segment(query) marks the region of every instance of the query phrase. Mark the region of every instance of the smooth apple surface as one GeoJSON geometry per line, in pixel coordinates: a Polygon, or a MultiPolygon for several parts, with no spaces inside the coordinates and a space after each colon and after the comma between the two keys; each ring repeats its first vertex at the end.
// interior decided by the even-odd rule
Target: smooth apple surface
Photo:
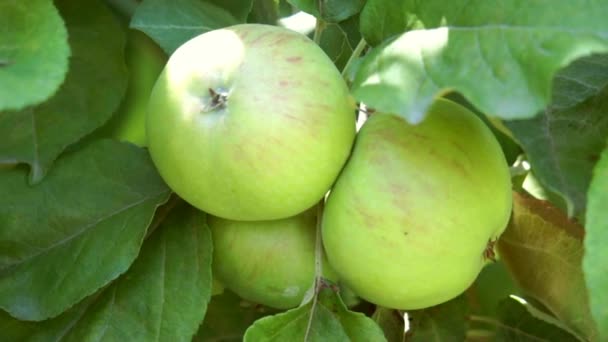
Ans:
{"type": "Polygon", "coordinates": [[[411,125],[395,115],[378,113],[373,115],[366,121],[358,135],[352,155],[328,198],[323,221],[323,240],[328,259],[342,281],[362,298],[382,306],[401,309],[419,309],[439,304],[459,295],[472,283],[491,254],[489,249],[505,228],[510,215],[512,199],[509,169],[500,146],[487,126],[471,112],[458,104],[440,99],[431,106],[425,120],[418,125],[411,125]]]}
{"type": "Polygon", "coordinates": [[[196,207],[213,215],[234,220],[270,220],[293,216],[311,207],[321,199],[335,180],[350,153],[355,133],[354,104],[344,81],[330,59],[313,41],[298,33],[279,27],[256,24],[243,24],[202,34],[185,43],[171,56],[153,91],[148,108],[147,133],[150,153],[162,177],[177,194],[196,207]]]}
{"type": "Polygon", "coordinates": [[[140,146],[147,146],[146,131],[146,109],[152,89],[168,58],[162,49],[150,38],[142,32],[134,30],[129,30],[125,52],[127,65],[129,72],[129,84],[124,98],[118,110],[100,131],[97,136],[109,136],[121,141],[127,141],[140,146]]]}
{"type": "MultiPolygon", "coordinates": [[[[316,207],[298,215],[286,219],[267,221],[234,221],[210,216],[208,222],[212,232],[214,247],[213,273],[222,284],[243,298],[253,302],[280,309],[294,308],[300,304],[307,290],[313,285],[315,274],[315,262],[316,228],[317,220],[316,207]]],[[[336,280],[335,274],[324,258],[323,260],[323,275],[332,281],[336,280]]]]}

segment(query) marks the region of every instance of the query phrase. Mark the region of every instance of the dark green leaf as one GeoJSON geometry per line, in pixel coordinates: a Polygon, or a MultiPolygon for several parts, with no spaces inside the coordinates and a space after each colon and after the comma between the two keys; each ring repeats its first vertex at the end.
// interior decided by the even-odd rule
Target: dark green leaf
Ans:
{"type": "Polygon", "coordinates": [[[608,84],[608,55],[604,54],[602,55],[594,55],[578,59],[557,73],[554,78],[553,85],[551,106],[553,110],[557,110],[569,108],[578,104],[591,97],[599,94],[608,84]]]}
{"type": "MultiPolygon", "coordinates": [[[[398,310],[390,309],[382,307],[377,307],[372,317],[373,320],[381,327],[388,342],[400,342],[404,341],[405,335],[405,326],[404,317],[400,314],[398,310]]],[[[409,327],[409,321],[408,324],[409,327]]]]}
{"type": "MultiPolygon", "coordinates": [[[[279,17],[282,18],[293,15],[294,14],[300,11],[296,8],[292,5],[286,0],[278,0],[278,5],[279,17]]],[[[270,0],[273,1],[275,0],[270,0]]]]}
{"type": "Polygon", "coordinates": [[[276,25],[278,20],[280,16],[279,11],[279,5],[280,1],[274,0],[254,0],[250,14],[248,20],[250,22],[265,24],[276,25]]]}
{"type": "Polygon", "coordinates": [[[183,205],[171,211],[170,215],[144,245],[140,255],[128,272],[103,291],[56,318],[38,323],[28,323],[0,315],[0,324],[3,336],[19,338],[13,340],[40,341],[72,341],[77,342],[100,341],[190,341],[205,314],[211,291],[211,261],[212,249],[210,233],[204,222],[204,215],[188,206],[183,205]]]}
{"type": "Polygon", "coordinates": [[[553,324],[556,320],[536,310],[526,303],[522,303],[514,299],[505,299],[500,303],[498,316],[500,321],[494,323],[497,327],[495,341],[506,341],[536,342],[545,341],[550,342],[555,341],[566,342],[570,341],[574,342],[579,341],[576,337],[564,330],[560,329],[557,325],[553,324]]]}
{"type": "Polygon", "coordinates": [[[531,118],[547,105],[550,99],[550,86],[555,72],[577,58],[596,52],[608,52],[608,23],[604,15],[608,10],[608,1],[593,0],[573,11],[571,1],[564,0],[527,2],[523,5],[520,1],[512,0],[498,2],[478,0],[457,0],[453,1],[431,0],[420,2],[407,0],[412,11],[426,28],[409,31],[373,49],[359,68],[352,89],[356,98],[379,111],[399,114],[412,123],[420,122],[435,97],[449,90],[455,90],[461,93],[483,112],[506,119],[531,118]]]}
{"type": "Polygon", "coordinates": [[[409,30],[415,27],[421,26],[415,15],[411,11],[411,2],[405,1],[368,0],[363,9],[360,20],[361,24],[361,31],[367,43],[373,46],[378,45],[385,40],[409,30]]]}
{"type": "Polygon", "coordinates": [[[311,341],[385,341],[382,331],[375,322],[361,313],[349,311],[339,297],[330,287],[322,286],[318,296],[303,306],[277,315],[265,317],[255,322],[246,332],[244,341],[311,341]]]}
{"type": "Polygon", "coordinates": [[[323,32],[319,45],[332,60],[338,69],[342,70],[352,53],[355,47],[352,42],[357,43],[360,38],[360,34],[358,32],[358,17],[354,16],[340,23],[331,24],[327,24],[323,32]]]}
{"type": "Polygon", "coordinates": [[[608,242],[608,214],[607,210],[608,196],[608,149],[604,149],[602,156],[595,168],[592,182],[588,194],[588,207],[586,216],[585,245],[585,253],[583,261],[583,268],[590,301],[591,311],[599,331],[599,341],[608,340],[608,290],[608,252],[607,248],[608,242]]]}
{"type": "Polygon", "coordinates": [[[511,295],[519,295],[521,290],[517,288],[507,269],[502,261],[498,261],[485,266],[474,283],[467,292],[467,297],[469,301],[470,310],[477,314],[494,316],[497,312],[499,303],[511,295]]]}
{"type": "Polygon", "coordinates": [[[0,1],[0,21],[3,27],[0,31],[0,110],[20,110],[27,106],[39,104],[54,94],[65,78],[68,67],[68,59],[70,52],[65,25],[57,10],[49,0],[32,0],[27,2],[21,1],[0,1]]]}
{"type": "Polygon", "coordinates": [[[11,196],[0,196],[0,307],[23,320],[41,320],[57,315],[106,284],[128,269],[138,253],[147,228],[157,207],[167,199],[169,190],[161,179],[146,152],[132,145],[109,141],[101,141],[61,157],[44,181],[33,187],[28,185],[23,170],[18,168],[0,171],[0,193],[11,196]]]}
{"type": "Polygon", "coordinates": [[[509,121],[505,123],[525,150],[535,175],[541,183],[553,192],[561,195],[567,203],[569,217],[584,213],[586,205],[586,194],[591,178],[591,171],[604,147],[608,131],[608,87],[599,96],[593,97],[574,107],[562,110],[549,108],[532,120],[509,121]]]}
{"type": "Polygon", "coordinates": [[[226,10],[235,18],[240,22],[245,23],[250,12],[251,12],[254,0],[204,0],[204,1],[215,5],[226,10]]]}
{"type": "Polygon", "coordinates": [[[406,341],[410,342],[437,341],[464,341],[467,328],[468,307],[464,296],[460,296],[452,300],[437,306],[421,310],[416,310],[408,312],[410,327],[406,335],[406,341]]]}
{"type": "Polygon", "coordinates": [[[124,33],[111,13],[98,0],[88,1],[84,4],[76,0],[59,0],[55,2],[67,26],[72,53],[69,70],[65,80],[55,95],[40,105],[15,112],[11,111],[0,114],[0,136],[2,140],[0,147],[0,161],[13,162],[23,162],[31,165],[30,179],[34,182],[40,181],[58,155],[69,145],[73,144],[109,119],[113,111],[117,108],[126,89],[127,77],[123,51],[125,40],[124,33]]]}
{"type": "Polygon", "coordinates": [[[143,31],[151,37],[170,55],[181,45],[192,38],[202,33],[216,29],[237,24],[240,22],[224,9],[210,3],[197,0],[177,0],[168,2],[163,0],[145,0],[137,9],[131,21],[130,27],[143,31]]]}
{"type": "Polygon", "coordinates": [[[247,328],[256,320],[273,312],[275,310],[244,301],[227,289],[222,294],[213,296],[209,305],[205,319],[193,341],[194,342],[220,341],[225,342],[231,341],[238,342],[243,341],[243,336],[247,328]]]}
{"type": "Polygon", "coordinates": [[[12,341],[28,342],[65,341],[60,338],[73,326],[76,325],[83,316],[94,301],[96,294],[84,300],[79,304],[60,315],[52,319],[40,322],[30,322],[17,320],[5,312],[0,310],[0,337],[2,342],[14,342],[12,341]]]}
{"type": "Polygon", "coordinates": [[[335,23],[342,21],[360,12],[366,0],[288,0],[287,1],[299,9],[325,21],[335,23]]]}
{"type": "Polygon", "coordinates": [[[577,334],[591,340],[598,334],[591,317],[584,275],[582,269],[583,248],[582,241],[584,232],[581,226],[567,218],[565,214],[548,203],[528,196],[514,193],[513,215],[509,225],[498,241],[498,249],[500,256],[524,294],[533,298],[543,305],[556,317],[577,334]]]}

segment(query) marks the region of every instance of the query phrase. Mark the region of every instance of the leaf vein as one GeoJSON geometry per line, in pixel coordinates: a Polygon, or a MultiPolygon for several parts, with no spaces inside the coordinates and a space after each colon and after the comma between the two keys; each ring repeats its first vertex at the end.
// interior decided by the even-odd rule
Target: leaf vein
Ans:
{"type": "Polygon", "coordinates": [[[150,195],[149,195],[125,207],[109,213],[90,223],[84,226],[80,229],[60,240],[23,259],[10,265],[5,268],[11,268],[16,267],[37,257],[51,250],[56,247],[63,245],[87,232],[91,228],[103,221],[107,219],[111,218],[124,212],[136,206],[154,198],[168,191],[164,190],[150,195]]]}

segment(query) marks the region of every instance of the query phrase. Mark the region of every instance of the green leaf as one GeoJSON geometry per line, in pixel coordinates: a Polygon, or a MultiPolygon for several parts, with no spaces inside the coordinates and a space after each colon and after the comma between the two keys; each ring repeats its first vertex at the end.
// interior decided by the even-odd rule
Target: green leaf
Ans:
{"type": "Polygon", "coordinates": [[[580,58],[558,72],[553,79],[552,100],[550,105],[553,110],[560,109],[566,109],[574,106],[593,96],[600,94],[605,87],[608,86],[608,54],[596,55],[580,58]]]}
{"type": "Polygon", "coordinates": [[[325,26],[319,45],[332,60],[338,69],[342,70],[349,59],[355,47],[352,42],[357,43],[360,38],[360,35],[358,31],[358,16],[354,16],[340,23],[330,23],[325,26]]]}
{"type": "Polygon", "coordinates": [[[608,87],[598,96],[592,97],[576,106],[562,110],[549,107],[534,119],[517,121],[509,121],[505,123],[525,150],[535,175],[540,182],[551,191],[560,195],[566,201],[570,217],[581,215],[585,211],[587,190],[592,176],[591,171],[603,149],[608,131],[608,116],[605,115],[608,110],[608,87]]]}
{"type": "Polygon", "coordinates": [[[226,10],[235,18],[241,23],[245,23],[252,9],[254,0],[204,0],[207,2],[213,4],[226,10]]]}
{"type": "Polygon", "coordinates": [[[322,1],[316,0],[286,0],[291,4],[299,9],[325,21],[335,23],[342,21],[360,12],[364,5],[366,0],[326,0],[322,1]]]}
{"type": "Polygon", "coordinates": [[[596,52],[608,52],[608,23],[604,15],[608,10],[608,1],[591,0],[573,12],[571,1],[561,0],[526,3],[514,0],[495,2],[479,0],[457,0],[448,2],[437,0],[418,2],[409,0],[410,8],[426,28],[409,31],[373,49],[367,56],[357,72],[352,90],[356,98],[378,111],[399,114],[412,123],[420,122],[435,97],[450,90],[455,90],[461,93],[483,112],[506,119],[531,118],[547,105],[550,99],[551,82],[556,71],[577,58],[596,52]]]}
{"type": "Polygon", "coordinates": [[[589,298],[592,314],[599,330],[599,341],[608,340],[608,293],[606,290],[608,287],[608,263],[606,262],[608,253],[606,247],[608,243],[608,214],[606,211],[606,205],[608,202],[608,149],[604,149],[602,156],[595,168],[592,182],[588,194],[588,207],[586,215],[585,246],[585,253],[583,261],[583,268],[585,276],[585,280],[589,294],[589,298]]]}
{"type": "Polygon", "coordinates": [[[177,0],[169,2],[162,0],[146,0],[138,6],[129,26],[142,31],[152,38],[170,55],[181,45],[192,38],[205,32],[240,23],[231,14],[224,9],[210,3],[197,0],[177,0]]]}
{"type": "Polygon", "coordinates": [[[514,193],[513,215],[510,224],[500,238],[497,245],[500,256],[511,273],[515,281],[524,293],[537,300],[574,332],[590,340],[596,338],[597,332],[591,317],[582,266],[583,250],[582,240],[584,232],[581,226],[569,220],[564,213],[547,203],[528,196],[514,193]]]}
{"type": "Polygon", "coordinates": [[[28,185],[22,169],[18,168],[0,171],[0,193],[11,195],[0,197],[0,307],[19,319],[28,320],[40,320],[55,316],[125,272],[136,257],[155,209],[168,198],[170,192],[160,177],[146,152],[132,145],[109,141],[100,141],[60,158],[44,181],[33,187],[28,185]]]}
{"type": "Polygon", "coordinates": [[[281,1],[275,0],[253,0],[252,6],[248,21],[263,24],[276,25],[279,18],[280,17],[279,8],[281,1]]]}
{"type": "MultiPolygon", "coordinates": [[[[400,314],[398,310],[390,309],[382,307],[377,307],[372,316],[372,319],[381,327],[388,342],[400,342],[404,341],[405,335],[405,326],[404,317],[400,314]]],[[[409,321],[408,324],[409,327],[409,321]]]]}
{"type": "Polygon", "coordinates": [[[494,323],[497,327],[495,338],[496,342],[507,341],[535,342],[544,341],[550,342],[555,341],[566,342],[570,341],[575,342],[580,340],[553,323],[558,323],[555,319],[535,309],[528,304],[512,299],[505,299],[500,303],[498,316],[501,321],[494,323]]]}
{"type": "Polygon", "coordinates": [[[266,307],[246,302],[229,290],[226,290],[220,295],[213,296],[209,304],[205,319],[193,341],[194,342],[219,341],[225,342],[230,341],[238,342],[243,340],[243,336],[248,327],[256,320],[269,314],[275,311],[266,307]]]}
{"type": "Polygon", "coordinates": [[[181,205],[171,211],[168,217],[144,244],[140,255],[128,272],[99,294],[91,297],[67,312],[53,319],[37,323],[18,321],[0,313],[0,326],[3,336],[19,338],[10,340],[45,341],[72,341],[77,342],[100,341],[190,341],[205,314],[211,291],[211,263],[212,247],[210,233],[204,222],[204,214],[186,205],[181,205]]]}
{"type": "Polygon", "coordinates": [[[422,341],[464,341],[467,327],[468,307],[464,296],[460,296],[452,300],[437,306],[421,310],[416,310],[408,312],[410,323],[410,328],[406,335],[406,341],[411,342],[422,341]]]}
{"type": "Polygon", "coordinates": [[[378,45],[385,40],[421,25],[414,14],[410,10],[411,2],[405,1],[367,0],[360,17],[361,32],[368,44],[372,46],[378,45]]]}
{"type": "Polygon", "coordinates": [[[47,0],[33,0],[25,2],[13,0],[0,2],[0,22],[3,26],[0,32],[0,110],[20,110],[27,106],[39,104],[54,94],[64,80],[68,69],[68,58],[70,54],[70,48],[67,41],[68,37],[64,22],[51,1],[47,0]]]}
{"type": "Polygon", "coordinates": [[[516,287],[506,267],[502,261],[499,260],[486,266],[480,273],[475,282],[467,291],[467,297],[469,301],[470,310],[477,314],[494,316],[497,312],[499,304],[506,298],[511,295],[519,295],[522,291],[516,287]]]}
{"type": "Polygon", "coordinates": [[[31,165],[30,180],[35,183],[41,181],[51,164],[66,147],[74,143],[107,121],[118,106],[125,92],[127,81],[127,75],[123,52],[125,39],[124,34],[119,24],[110,12],[98,0],[88,1],[84,4],[76,0],[59,0],[54,2],[66,22],[72,54],[70,61],[70,68],[64,82],[56,94],[47,101],[35,107],[29,107],[21,111],[11,111],[0,113],[0,132],[3,142],[0,146],[0,162],[23,162],[31,165]]]}
{"type": "Polygon", "coordinates": [[[62,341],[61,337],[70,327],[75,325],[86,312],[93,302],[97,295],[93,295],[55,318],[40,322],[30,322],[17,320],[5,312],[0,310],[0,328],[2,341],[22,341],[33,342],[62,341]]]}
{"type": "Polygon", "coordinates": [[[365,341],[385,341],[384,334],[375,322],[361,313],[349,311],[340,298],[330,286],[322,286],[316,298],[302,306],[277,315],[265,317],[255,322],[245,333],[244,341],[365,341]]]}

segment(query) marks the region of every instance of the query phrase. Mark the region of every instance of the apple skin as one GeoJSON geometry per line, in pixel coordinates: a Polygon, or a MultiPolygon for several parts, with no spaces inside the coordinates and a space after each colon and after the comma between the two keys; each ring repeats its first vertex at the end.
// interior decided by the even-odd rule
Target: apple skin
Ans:
{"type": "Polygon", "coordinates": [[[146,146],[146,110],[150,94],[157,78],[163,69],[168,58],[162,49],[150,38],[142,32],[129,29],[125,51],[126,61],[129,72],[129,84],[124,98],[118,110],[112,117],[94,136],[99,137],[110,137],[122,141],[127,141],[142,147],[146,146]]]}
{"type": "Polygon", "coordinates": [[[480,119],[463,107],[447,100],[440,99],[432,104],[425,120],[414,127],[395,115],[379,113],[373,115],[367,120],[358,134],[353,153],[328,198],[324,214],[322,235],[327,257],[342,282],[367,301],[386,307],[407,310],[424,308],[436,305],[456,297],[469,287],[488,260],[484,255],[489,242],[497,239],[506,227],[510,216],[512,201],[509,169],[501,148],[489,129],[480,119]]]}
{"type": "Polygon", "coordinates": [[[233,220],[252,221],[279,219],[295,215],[313,206],[323,197],[335,180],[349,155],[355,136],[355,104],[342,77],[331,61],[315,43],[303,35],[280,27],[257,24],[243,24],[201,34],[180,46],[169,59],[153,90],[148,107],[147,128],[149,151],[162,177],[177,194],[194,206],[213,215],[233,220]]]}
{"type": "MultiPolygon", "coordinates": [[[[301,303],[306,292],[313,284],[315,275],[315,250],[317,217],[316,207],[290,218],[268,221],[235,221],[209,216],[208,223],[212,233],[214,249],[213,270],[214,276],[227,288],[247,300],[274,308],[285,309],[296,307],[301,303]]],[[[336,280],[335,273],[323,257],[323,276],[332,281],[336,280]]]]}

